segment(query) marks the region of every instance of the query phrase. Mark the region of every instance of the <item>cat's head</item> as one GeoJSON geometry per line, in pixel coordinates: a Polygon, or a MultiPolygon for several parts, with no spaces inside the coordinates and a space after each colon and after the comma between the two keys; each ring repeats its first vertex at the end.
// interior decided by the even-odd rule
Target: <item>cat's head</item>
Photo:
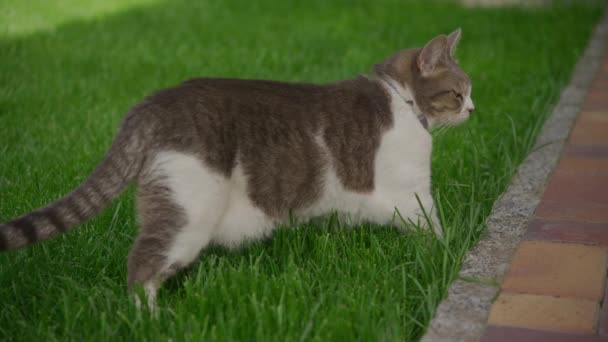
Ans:
{"type": "Polygon", "coordinates": [[[462,71],[454,57],[455,51],[461,36],[461,29],[457,30],[448,35],[440,35],[431,40],[422,48],[410,49],[399,51],[384,62],[375,66],[375,71],[377,75],[384,78],[389,77],[392,83],[402,87],[405,93],[413,97],[413,102],[414,111],[419,115],[424,115],[431,126],[440,125],[457,125],[467,120],[474,111],[474,106],[471,96],[471,82],[468,76],[462,71]]]}

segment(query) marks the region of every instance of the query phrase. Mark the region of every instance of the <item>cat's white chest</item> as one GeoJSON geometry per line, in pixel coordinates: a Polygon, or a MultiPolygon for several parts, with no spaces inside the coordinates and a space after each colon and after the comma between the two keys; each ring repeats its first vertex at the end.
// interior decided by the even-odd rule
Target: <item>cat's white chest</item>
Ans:
{"type": "MultiPolygon", "coordinates": [[[[393,217],[396,209],[404,217],[412,217],[418,215],[420,207],[416,195],[420,199],[425,209],[430,211],[433,204],[430,194],[430,161],[432,146],[431,136],[418,120],[412,109],[394,90],[392,94],[391,108],[394,116],[393,125],[382,137],[380,146],[376,154],[374,172],[374,189],[369,192],[358,192],[345,189],[333,168],[328,169],[324,178],[324,189],[321,198],[311,207],[301,211],[301,216],[308,217],[325,214],[332,210],[346,214],[342,216],[354,223],[369,221],[377,223],[389,223],[393,217]]],[[[321,148],[325,149],[323,142],[319,141],[321,148]]]]}
{"type": "Polygon", "coordinates": [[[391,105],[394,123],[393,127],[383,135],[380,147],[377,152],[375,163],[375,195],[380,196],[384,195],[398,198],[405,192],[427,189],[430,185],[430,161],[432,149],[432,139],[430,134],[421,124],[410,106],[393,91],[393,96],[391,105]]]}

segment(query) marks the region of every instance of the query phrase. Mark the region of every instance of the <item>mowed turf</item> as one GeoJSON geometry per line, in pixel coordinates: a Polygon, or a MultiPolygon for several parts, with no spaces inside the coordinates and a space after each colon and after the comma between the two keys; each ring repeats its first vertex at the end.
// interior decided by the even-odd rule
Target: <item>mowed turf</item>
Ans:
{"type": "MultiPolygon", "coordinates": [[[[373,226],[347,227],[333,218],[281,228],[270,240],[248,244],[235,252],[213,247],[202,254],[199,262],[164,285],[159,294],[159,319],[137,312],[126,290],[126,259],[136,231],[132,190],[126,193],[100,216],[61,238],[18,251],[0,254],[0,340],[265,340],[286,341],[415,340],[420,337],[460,266],[461,259],[484,233],[484,219],[530,148],[602,12],[599,3],[534,9],[469,9],[444,1],[309,1],[305,3],[270,1],[176,1],[155,3],[28,34],[13,35],[9,29],[0,38],[0,222],[55,200],[79,184],[95,166],[109,145],[123,113],[150,92],[198,75],[317,82],[329,82],[361,74],[399,48],[419,46],[436,35],[461,27],[464,33],[456,56],[472,79],[476,113],[466,125],[434,133],[433,187],[446,233],[445,243],[421,232],[405,233],[373,226]]],[[[29,32],[25,23],[14,29],[29,32]]],[[[10,3],[0,3],[0,9],[10,8],[10,3]]],[[[23,20],[17,14],[9,20],[23,20]]],[[[53,8],[43,8],[53,16],[53,8]]]]}

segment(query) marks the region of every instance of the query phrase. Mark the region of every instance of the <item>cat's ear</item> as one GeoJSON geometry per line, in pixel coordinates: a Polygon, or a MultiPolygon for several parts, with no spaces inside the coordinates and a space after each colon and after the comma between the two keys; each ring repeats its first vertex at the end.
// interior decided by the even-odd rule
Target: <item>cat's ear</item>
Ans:
{"type": "Polygon", "coordinates": [[[457,29],[448,35],[448,44],[450,55],[451,56],[453,57],[455,53],[456,49],[461,37],[461,30],[462,29],[458,28],[457,29]]]}
{"type": "Polygon", "coordinates": [[[441,35],[431,40],[431,41],[426,44],[419,54],[417,62],[419,69],[424,77],[427,77],[435,73],[440,62],[443,59],[447,52],[448,40],[445,35],[441,35]]]}

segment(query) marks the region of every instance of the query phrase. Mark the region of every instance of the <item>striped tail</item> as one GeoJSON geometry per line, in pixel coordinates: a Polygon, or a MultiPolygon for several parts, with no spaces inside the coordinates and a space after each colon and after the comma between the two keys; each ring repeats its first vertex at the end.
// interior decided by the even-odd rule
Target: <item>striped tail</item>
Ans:
{"type": "Polygon", "coordinates": [[[6,223],[0,225],[0,251],[16,249],[40,241],[45,240],[62,233],[96,215],[122,193],[128,186],[131,180],[139,173],[143,160],[145,144],[135,115],[128,115],[121,127],[108,152],[100,164],[82,184],[66,196],[44,207],[35,210],[6,223]]]}

